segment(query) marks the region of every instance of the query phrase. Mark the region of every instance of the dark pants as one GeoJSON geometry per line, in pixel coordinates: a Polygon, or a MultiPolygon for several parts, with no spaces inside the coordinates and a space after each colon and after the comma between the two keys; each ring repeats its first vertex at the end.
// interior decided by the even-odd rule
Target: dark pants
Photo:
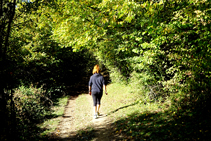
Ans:
{"type": "Polygon", "coordinates": [[[102,95],[104,93],[100,92],[94,92],[93,90],[92,94],[93,102],[93,106],[97,106],[97,103],[99,106],[101,101],[102,95]]]}

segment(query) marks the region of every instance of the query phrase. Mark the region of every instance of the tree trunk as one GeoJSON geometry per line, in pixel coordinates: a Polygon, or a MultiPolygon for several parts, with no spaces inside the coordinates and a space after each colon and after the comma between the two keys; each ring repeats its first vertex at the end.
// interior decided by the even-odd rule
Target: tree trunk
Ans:
{"type": "MultiPolygon", "coordinates": [[[[15,133],[15,126],[13,128],[10,136],[8,133],[10,132],[8,132],[9,130],[7,125],[11,122],[15,125],[16,123],[15,120],[16,118],[14,112],[16,111],[12,110],[11,112],[12,116],[12,121],[7,121],[9,120],[8,116],[9,114],[7,108],[7,100],[8,100],[6,96],[5,90],[7,90],[10,82],[6,83],[7,82],[8,70],[6,62],[7,58],[7,50],[9,46],[9,38],[11,29],[11,25],[15,14],[16,0],[11,1],[9,0],[0,0],[0,11],[1,15],[0,28],[0,116],[1,114],[0,119],[1,123],[0,127],[0,138],[7,139],[11,138],[14,140],[16,136],[14,133],[15,133]]],[[[14,109],[15,108],[10,107],[10,109],[14,109]]]]}

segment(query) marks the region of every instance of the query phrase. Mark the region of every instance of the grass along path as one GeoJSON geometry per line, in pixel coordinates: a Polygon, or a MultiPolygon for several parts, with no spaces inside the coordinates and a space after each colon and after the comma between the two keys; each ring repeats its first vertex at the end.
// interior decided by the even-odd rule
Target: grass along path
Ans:
{"type": "Polygon", "coordinates": [[[102,99],[101,108],[101,113],[108,116],[102,116],[101,118],[94,120],[93,115],[92,98],[87,94],[82,94],[74,99],[70,99],[65,111],[63,118],[58,127],[56,133],[58,137],[53,139],[58,140],[68,140],[105,141],[109,140],[113,141],[118,140],[150,140],[154,141],[173,140],[205,140],[211,137],[210,130],[211,124],[209,119],[211,118],[210,114],[205,117],[201,115],[197,115],[195,109],[182,109],[180,108],[176,109],[171,106],[171,102],[170,98],[163,103],[144,103],[142,99],[139,98],[141,94],[137,94],[129,87],[118,84],[111,84],[107,86],[108,90],[108,95],[103,95],[102,99]]]}
{"type": "Polygon", "coordinates": [[[45,136],[47,136],[56,130],[57,126],[58,126],[60,121],[62,120],[62,116],[64,113],[65,107],[68,101],[69,97],[70,96],[63,96],[65,97],[58,98],[56,102],[55,101],[55,105],[52,108],[53,113],[52,114],[52,118],[50,118],[46,120],[41,124],[40,124],[37,126],[43,130],[44,131],[39,134],[43,137],[43,140],[45,140],[45,136]]]}
{"type": "Polygon", "coordinates": [[[105,103],[104,112],[108,113],[108,118],[112,119],[112,138],[116,140],[130,140],[145,141],[143,140],[158,141],[182,140],[191,141],[198,140],[207,141],[211,139],[211,115],[209,111],[202,112],[197,106],[193,107],[178,107],[174,105],[173,101],[175,94],[170,97],[163,103],[156,102],[150,103],[151,102],[145,103],[143,99],[145,99],[143,96],[141,99],[141,94],[134,93],[132,89],[129,87],[117,84],[113,84],[108,87],[108,93],[111,95],[103,98],[103,103],[105,103]]]}

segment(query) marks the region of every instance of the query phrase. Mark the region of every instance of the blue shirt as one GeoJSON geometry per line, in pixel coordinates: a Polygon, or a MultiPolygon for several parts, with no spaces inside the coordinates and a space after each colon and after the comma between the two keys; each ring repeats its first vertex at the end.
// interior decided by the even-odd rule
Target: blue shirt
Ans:
{"type": "Polygon", "coordinates": [[[103,92],[103,85],[105,85],[105,83],[104,79],[102,75],[98,73],[93,74],[90,78],[89,83],[89,87],[90,85],[92,90],[90,91],[99,92],[103,92]]]}

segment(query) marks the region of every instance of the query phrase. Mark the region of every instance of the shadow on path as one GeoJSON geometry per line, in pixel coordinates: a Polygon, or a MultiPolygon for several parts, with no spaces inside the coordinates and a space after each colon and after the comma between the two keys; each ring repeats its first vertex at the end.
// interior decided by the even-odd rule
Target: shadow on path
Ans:
{"type": "Polygon", "coordinates": [[[107,115],[113,114],[114,113],[122,109],[127,108],[131,106],[133,106],[137,104],[138,104],[138,102],[134,102],[134,103],[124,106],[121,107],[108,113],[107,115]]]}

